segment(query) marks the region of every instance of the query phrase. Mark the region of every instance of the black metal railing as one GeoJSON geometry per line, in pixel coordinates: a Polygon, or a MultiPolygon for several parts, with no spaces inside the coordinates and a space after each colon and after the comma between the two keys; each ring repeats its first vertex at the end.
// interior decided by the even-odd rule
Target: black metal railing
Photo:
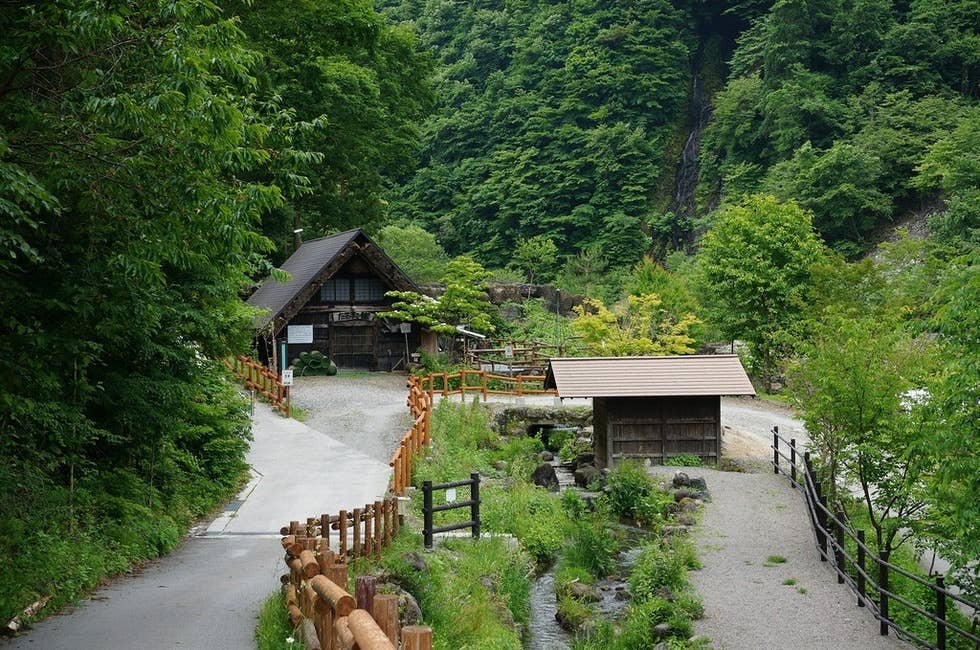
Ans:
{"type": "Polygon", "coordinates": [[[433,538],[436,533],[446,532],[466,528],[471,528],[473,538],[480,538],[480,495],[479,491],[480,479],[479,473],[473,472],[468,480],[436,484],[429,481],[423,481],[423,514],[424,518],[423,529],[424,547],[430,550],[433,546],[433,538]],[[468,500],[449,503],[433,506],[433,491],[470,486],[470,496],[468,500]],[[470,507],[470,520],[436,527],[433,523],[433,513],[470,507]]]}
{"type": "Polygon", "coordinates": [[[887,635],[890,627],[900,635],[924,647],[943,650],[949,647],[967,647],[980,648],[980,635],[976,629],[980,606],[946,589],[943,575],[934,575],[934,583],[890,563],[886,552],[876,552],[866,544],[864,530],[854,531],[848,526],[843,512],[830,510],[819,481],[816,477],[809,451],[801,453],[795,439],[785,440],[774,425],[773,432],[773,473],[787,475],[792,486],[803,493],[821,561],[829,562],[836,574],[838,583],[847,585],[857,594],[857,606],[868,608],[879,622],[881,635],[887,635]],[[915,616],[933,622],[936,627],[936,642],[925,639],[897,623],[890,610],[893,603],[904,607],[915,616]],[[893,574],[908,580],[915,586],[932,594],[926,598],[935,602],[935,612],[909,601],[908,594],[899,594],[890,584],[893,574]],[[965,610],[974,612],[974,624],[969,631],[947,618],[947,601],[965,610]],[[847,552],[850,545],[855,552],[847,552]]]}

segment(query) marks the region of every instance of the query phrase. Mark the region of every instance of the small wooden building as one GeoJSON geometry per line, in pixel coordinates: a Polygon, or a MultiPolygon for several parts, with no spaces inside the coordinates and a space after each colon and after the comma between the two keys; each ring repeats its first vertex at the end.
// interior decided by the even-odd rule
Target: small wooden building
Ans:
{"type": "Polygon", "coordinates": [[[592,398],[596,461],[599,466],[608,466],[623,458],[647,459],[656,464],[663,464],[674,455],[689,454],[698,456],[703,462],[717,464],[721,454],[721,395],[756,395],[737,355],[691,355],[669,357],[554,358],[550,362],[544,386],[556,389],[560,398],[592,398]]]}
{"type": "Polygon", "coordinates": [[[256,321],[259,358],[271,367],[280,368],[280,358],[285,350],[287,365],[302,352],[318,350],[343,368],[388,369],[404,365],[404,360],[428,341],[418,325],[382,319],[378,314],[389,309],[393,301],[384,294],[392,290],[421,292],[419,288],[365,233],[359,229],[305,242],[280,267],[290,275],[288,282],[267,279],[247,300],[249,305],[266,310],[256,321]]]}

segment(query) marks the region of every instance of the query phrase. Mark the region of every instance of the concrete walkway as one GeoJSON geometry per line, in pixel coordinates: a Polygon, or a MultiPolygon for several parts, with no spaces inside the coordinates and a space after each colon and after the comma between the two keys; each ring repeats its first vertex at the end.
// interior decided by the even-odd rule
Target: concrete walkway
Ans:
{"type": "MultiPolygon", "coordinates": [[[[811,650],[872,650],[910,647],[891,636],[879,637],[877,622],[867,609],[857,608],[856,597],[846,585],[838,585],[831,567],[820,561],[801,495],[789,486],[787,477],[766,473],[740,473],[688,467],[687,474],[704,477],[712,500],[705,505],[703,518],[694,536],[704,568],[690,573],[691,582],[704,601],[705,617],[696,623],[696,632],[710,636],[716,650],[806,649],[811,650]],[[767,562],[770,556],[784,557],[785,563],[767,562]]],[[[672,476],[674,468],[655,468],[658,475],[672,476]]]]}
{"type": "MultiPolygon", "coordinates": [[[[253,419],[254,440],[247,458],[253,468],[253,481],[206,530],[199,529],[174,553],[151,563],[138,574],[119,578],[74,609],[40,622],[32,632],[0,645],[7,649],[84,650],[203,648],[211,650],[254,648],[254,630],[260,605],[275,590],[284,571],[278,529],[289,521],[375,501],[387,487],[390,467],[321,432],[273,413],[267,405],[257,402],[253,419]]],[[[404,410],[404,393],[399,391],[395,405],[378,405],[392,412],[404,410]]],[[[396,430],[402,423],[391,423],[396,430]]]]}

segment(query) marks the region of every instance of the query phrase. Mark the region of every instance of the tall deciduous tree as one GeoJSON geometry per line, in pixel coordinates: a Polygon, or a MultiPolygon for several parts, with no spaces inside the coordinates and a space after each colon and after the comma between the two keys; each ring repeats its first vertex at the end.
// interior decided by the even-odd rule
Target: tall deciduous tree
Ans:
{"type": "Polygon", "coordinates": [[[648,294],[640,296],[630,295],[616,311],[609,310],[601,301],[587,298],[583,306],[573,308],[578,315],[571,323],[572,330],[581,337],[588,349],[588,353],[597,356],[645,356],[691,354],[696,350],[691,346],[695,341],[689,332],[701,322],[691,313],[674,314],[663,308],[663,302],[657,294],[648,294]]]}
{"type": "Polygon", "coordinates": [[[920,453],[919,445],[933,426],[922,403],[928,375],[935,367],[930,343],[912,339],[903,333],[895,319],[842,312],[832,314],[821,324],[814,339],[803,349],[802,360],[792,374],[792,390],[825,475],[829,498],[840,509],[853,493],[859,497],[874,531],[878,550],[888,555],[914,533],[926,509],[926,480],[933,468],[933,456],[920,453]]]}
{"type": "Polygon", "coordinates": [[[752,195],[739,204],[722,208],[710,231],[704,237],[698,258],[702,276],[702,289],[707,299],[706,306],[713,322],[729,337],[747,341],[752,357],[752,366],[769,389],[781,363],[795,347],[803,334],[804,319],[802,300],[810,280],[811,268],[824,254],[823,248],[812,227],[810,214],[793,202],[781,202],[772,196],[752,195]]]}

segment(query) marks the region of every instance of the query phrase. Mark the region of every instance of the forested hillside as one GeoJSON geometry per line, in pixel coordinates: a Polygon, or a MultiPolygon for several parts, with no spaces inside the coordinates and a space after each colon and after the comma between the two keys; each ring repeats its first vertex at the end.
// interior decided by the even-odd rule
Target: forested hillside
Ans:
{"type": "Polygon", "coordinates": [[[867,249],[876,229],[911,211],[933,206],[940,191],[957,195],[956,218],[967,218],[972,190],[941,170],[943,151],[967,149],[978,120],[980,8],[974,2],[860,0],[688,3],[653,0],[618,2],[506,0],[461,3],[438,0],[380,0],[392,19],[415,25],[425,47],[436,60],[437,111],[425,124],[420,165],[391,194],[391,216],[418,221],[433,230],[451,253],[474,252],[488,265],[503,266],[519,239],[540,235],[553,239],[563,260],[597,248],[614,265],[628,266],[650,251],[661,257],[672,248],[689,246],[710,222],[710,212],[722,202],[760,191],[795,200],[815,213],[815,226],[828,242],[851,254],[867,249]]]}

